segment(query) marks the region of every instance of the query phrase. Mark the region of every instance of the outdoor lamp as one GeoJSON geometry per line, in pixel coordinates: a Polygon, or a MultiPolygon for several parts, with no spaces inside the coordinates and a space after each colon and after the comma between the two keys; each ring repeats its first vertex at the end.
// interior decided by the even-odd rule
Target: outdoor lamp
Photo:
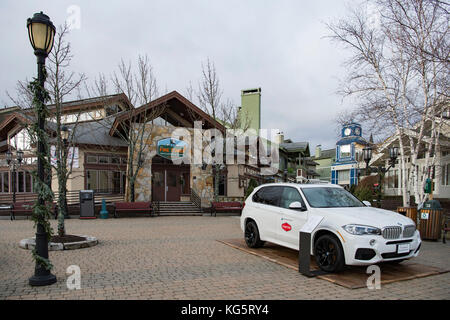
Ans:
{"type": "Polygon", "coordinates": [[[16,153],[18,163],[21,164],[21,163],[23,159],[24,152],[20,150],[19,149],[16,153]]]}
{"type": "Polygon", "coordinates": [[[46,57],[52,49],[53,45],[55,32],[55,28],[53,24],[50,20],[48,16],[41,11],[40,13],[35,13],[32,18],[27,19],[27,26],[29,39],[32,46],[36,54],[37,52],[44,53],[46,57]]]}
{"type": "Polygon", "coordinates": [[[394,164],[398,156],[398,147],[394,146],[394,147],[389,148],[389,154],[390,158],[394,164]]]}
{"type": "Polygon", "coordinates": [[[6,153],[6,158],[8,165],[11,163],[12,159],[12,153],[9,149],[6,153]]]}
{"type": "MultiPolygon", "coordinates": [[[[41,12],[34,14],[32,18],[27,18],[27,27],[29,40],[34,50],[34,53],[37,59],[37,65],[39,90],[36,92],[35,97],[41,105],[46,105],[45,97],[43,93],[45,81],[45,60],[52,49],[54,40],[55,28],[49,17],[41,12]]],[[[56,277],[48,270],[44,264],[36,260],[34,275],[29,280],[29,284],[33,286],[41,286],[53,284],[57,281],[56,277]]],[[[41,258],[49,262],[47,233],[43,223],[39,221],[36,226],[36,237],[35,254],[41,258]]],[[[38,135],[37,148],[37,179],[42,182],[45,180],[45,168],[42,155],[46,153],[46,147],[44,141],[38,135]]],[[[37,123],[39,131],[44,131],[45,127],[45,113],[37,108],[37,123]]],[[[39,206],[45,206],[44,194],[41,190],[38,194],[37,202],[39,206]]]]}
{"type": "Polygon", "coordinates": [[[61,136],[62,138],[64,143],[66,143],[69,137],[69,128],[68,130],[67,126],[62,126],[61,131],[61,136]]]}
{"type": "Polygon", "coordinates": [[[365,147],[367,148],[363,148],[363,157],[365,162],[368,163],[369,163],[372,157],[372,148],[370,147],[365,147]]]}

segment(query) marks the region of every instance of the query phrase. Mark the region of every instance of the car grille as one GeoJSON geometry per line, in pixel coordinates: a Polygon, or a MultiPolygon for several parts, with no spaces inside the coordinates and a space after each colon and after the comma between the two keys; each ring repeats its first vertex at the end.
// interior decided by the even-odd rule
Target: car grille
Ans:
{"type": "Polygon", "coordinates": [[[414,225],[407,225],[406,227],[405,225],[403,232],[403,236],[404,238],[408,238],[413,236],[416,230],[416,226],[414,225]]]}
{"type": "Polygon", "coordinates": [[[398,239],[400,236],[402,232],[402,228],[398,226],[389,226],[382,229],[382,236],[386,239],[398,239]]]}

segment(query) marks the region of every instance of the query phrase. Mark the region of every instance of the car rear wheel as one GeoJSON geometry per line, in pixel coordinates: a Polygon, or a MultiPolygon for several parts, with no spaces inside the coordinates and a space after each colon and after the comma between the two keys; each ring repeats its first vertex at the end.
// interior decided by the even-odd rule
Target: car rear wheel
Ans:
{"type": "Polygon", "coordinates": [[[245,241],[248,247],[253,248],[258,248],[264,245],[264,241],[261,241],[260,239],[258,227],[254,221],[251,220],[246,223],[245,230],[245,241]]]}
{"type": "Polygon", "coordinates": [[[326,272],[337,272],[343,269],[345,263],[344,254],[342,247],[337,238],[328,234],[326,234],[319,237],[315,243],[314,249],[316,262],[320,269],[326,272]]]}

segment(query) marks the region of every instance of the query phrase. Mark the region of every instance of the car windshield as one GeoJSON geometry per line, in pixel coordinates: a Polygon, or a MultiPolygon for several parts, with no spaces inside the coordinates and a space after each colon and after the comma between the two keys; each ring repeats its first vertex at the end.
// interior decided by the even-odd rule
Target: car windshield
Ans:
{"type": "Polygon", "coordinates": [[[345,190],[340,188],[328,187],[317,187],[313,188],[301,188],[307,200],[311,207],[320,208],[347,207],[364,207],[365,205],[350,193],[345,190]]]}

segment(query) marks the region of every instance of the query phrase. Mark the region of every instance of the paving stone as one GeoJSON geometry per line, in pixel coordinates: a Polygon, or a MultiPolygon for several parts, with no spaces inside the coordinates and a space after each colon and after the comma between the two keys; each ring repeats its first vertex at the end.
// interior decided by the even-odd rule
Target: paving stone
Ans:
{"type": "MultiPolygon", "coordinates": [[[[281,299],[285,300],[314,299],[450,299],[450,273],[383,285],[380,290],[359,289],[353,290],[336,285],[324,280],[305,277],[290,269],[230,247],[215,241],[243,237],[239,225],[239,217],[227,216],[214,217],[204,216],[175,217],[102,219],[90,220],[66,219],[66,229],[69,234],[90,235],[100,240],[97,245],[79,250],[49,251],[49,255],[54,268],[53,272],[59,281],[48,287],[30,287],[27,279],[34,274],[34,264],[30,251],[21,249],[18,244],[21,239],[31,238],[34,234],[33,222],[28,220],[0,220],[0,299],[212,299],[281,299]],[[81,290],[69,290],[66,285],[68,277],[67,268],[72,265],[79,265],[81,273],[81,290]]],[[[419,256],[414,261],[433,266],[450,269],[450,243],[434,242],[424,242],[419,256]]],[[[52,228],[56,230],[56,221],[52,220],[52,228]]]]}

